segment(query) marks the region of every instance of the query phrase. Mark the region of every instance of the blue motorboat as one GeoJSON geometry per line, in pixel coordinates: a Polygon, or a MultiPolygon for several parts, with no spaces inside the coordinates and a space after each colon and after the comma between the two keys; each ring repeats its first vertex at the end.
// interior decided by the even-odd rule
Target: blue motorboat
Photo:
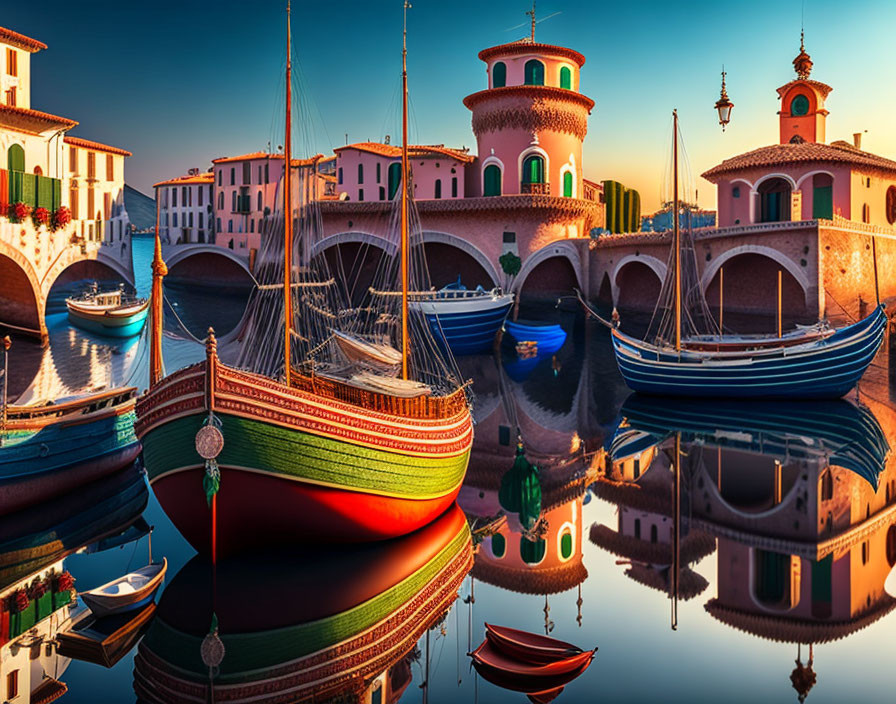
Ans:
{"type": "Polygon", "coordinates": [[[139,334],[145,323],[148,313],[149,299],[130,296],[120,288],[109,291],[97,291],[95,284],[92,289],[77,297],[66,298],[68,317],[72,325],[93,333],[109,337],[124,338],[139,334]]]}
{"type": "Polygon", "coordinates": [[[496,335],[513,304],[513,294],[504,292],[499,288],[487,290],[480,286],[470,291],[459,280],[436,291],[411,294],[411,306],[424,314],[436,339],[444,341],[454,355],[474,354],[488,351],[492,346],[496,335]]]}
{"type": "Polygon", "coordinates": [[[562,347],[566,340],[567,334],[559,324],[537,322],[524,320],[504,320],[504,332],[516,343],[533,343],[538,356],[552,355],[562,347]]]}

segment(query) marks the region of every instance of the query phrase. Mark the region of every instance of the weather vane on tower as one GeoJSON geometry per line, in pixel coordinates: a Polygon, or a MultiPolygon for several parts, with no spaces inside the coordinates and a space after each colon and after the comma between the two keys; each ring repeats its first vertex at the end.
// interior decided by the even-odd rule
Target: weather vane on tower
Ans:
{"type": "Polygon", "coordinates": [[[535,44],[535,37],[536,15],[536,0],[533,0],[532,5],[532,9],[526,11],[526,14],[530,16],[531,26],[531,30],[530,41],[535,44]]]}

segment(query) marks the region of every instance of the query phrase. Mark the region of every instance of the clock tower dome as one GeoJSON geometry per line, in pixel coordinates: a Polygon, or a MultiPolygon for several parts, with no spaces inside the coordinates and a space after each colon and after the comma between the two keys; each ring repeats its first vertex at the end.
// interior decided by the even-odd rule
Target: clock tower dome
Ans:
{"type": "Polygon", "coordinates": [[[792,61],[798,78],[777,89],[781,102],[779,113],[780,139],[781,144],[825,141],[825,123],[828,112],[824,107],[824,101],[833,88],[825,84],[809,79],[813,63],[804,46],[804,38],[801,32],[800,54],[792,61]]]}

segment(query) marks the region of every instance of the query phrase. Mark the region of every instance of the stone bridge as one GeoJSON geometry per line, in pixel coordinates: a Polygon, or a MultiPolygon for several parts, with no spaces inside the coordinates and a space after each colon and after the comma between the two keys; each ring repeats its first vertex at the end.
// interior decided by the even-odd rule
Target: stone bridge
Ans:
{"type": "MultiPolygon", "coordinates": [[[[896,236],[890,231],[837,217],[833,220],[816,220],[768,223],[727,228],[708,228],[694,231],[695,249],[701,288],[711,310],[717,312],[722,294],[725,312],[770,315],[776,314],[778,272],[781,272],[783,317],[786,322],[807,322],[826,316],[832,319],[854,318],[864,313],[875,299],[875,277],[871,239],[875,236],[881,299],[896,295],[896,279],[887,275],[896,263],[896,236]]],[[[666,233],[637,233],[605,236],[590,243],[590,265],[587,295],[603,304],[616,306],[620,311],[653,311],[669,262],[672,234],[666,233]]]]}
{"type": "Polygon", "coordinates": [[[252,256],[247,250],[233,250],[228,247],[209,243],[182,243],[163,245],[163,258],[168,266],[169,274],[166,278],[166,284],[200,286],[220,286],[244,288],[255,282],[252,273],[252,256]]]}
{"type": "Polygon", "coordinates": [[[81,280],[118,280],[133,286],[134,280],[130,237],[125,237],[116,242],[87,240],[73,232],[73,225],[51,234],[44,226],[36,231],[31,223],[13,223],[3,220],[0,224],[0,329],[35,336],[45,341],[47,336],[45,317],[48,296],[53,286],[81,280]]]}

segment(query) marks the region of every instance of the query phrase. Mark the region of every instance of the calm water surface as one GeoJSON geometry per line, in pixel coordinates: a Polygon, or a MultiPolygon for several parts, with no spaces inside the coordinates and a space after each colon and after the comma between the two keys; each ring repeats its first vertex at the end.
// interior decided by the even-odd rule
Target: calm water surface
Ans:
{"type": "MultiPolygon", "coordinates": [[[[470,540],[435,526],[425,535],[377,546],[333,548],[312,546],[221,565],[213,585],[211,570],[182,539],[150,493],[143,517],[154,527],[152,551],[169,559],[168,578],[135,668],[135,647],[110,669],[65,657],[35,660],[68,688],[63,702],[135,702],[135,678],[146,701],[210,701],[206,688],[174,696],[168,675],[186,670],[209,682],[198,649],[215,611],[226,650],[216,682],[258,695],[257,681],[315,651],[337,658],[331,646],[348,636],[359,603],[369,604],[377,621],[393,619],[416,603],[420,610],[385,641],[343,661],[365,675],[343,678],[335,689],[304,690],[317,701],[331,701],[375,680],[383,691],[364,701],[525,702],[527,695],[498,688],[471,671],[466,652],[482,642],[484,622],[509,625],[600,650],[589,670],[566,686],[556,701],[797,701],[801,693],[813,702],[890,701],[889,667],[896,601],[883,588],[896,555],[896,468],[888,452],[896,427],[885,353],[863,379],[861,399],[823,404],[685,404],[631,399],[617,372],[606,333],[568,311],[557,314],[571,336],[556,357],[521,362],[511,353],[461,359],[464,373],[475,380],[477,429],[470,469],[458,503],[473,529],[474,559],[470,574],[441,571],[424,579],[414,560],[446,550],[459,559],[471,552],[470,540]],[[435,588],[451,589],[451,579],[462,580],[451,610],[424,600],[435,588]],[[537,479],[513,465],[518,426],[528,459],[540,468],[537,479]],[[676,433],[681,435],[683,457],[676,511],[675,472],[671,467],[676,433]],[[398,580],[407,587],[401,600],[381,597],[398,580]],[[406,639],[428,628],[416,644],[406,639]]],[[[18,340],[11,356],[13,389],[25,399],[54,398],[110,384],[146,385],[146,340],[112,344],[71,329],[62,311],[52,314],[47,350],[18,340]]],[[[80,590],[87,590],[146,563],[146,538],[108,550],[73,555],[65,560],[80,590]]],[[[173,290],[169,295],[184,321],[198,333],[210,324],[220,331],[234,325],[242,311],[240,299],[173,290]]],[[[201,346],[174,336],[176,321],[168,319],[165,355],[168,372],[203,357],[201,346]]],[[[104,518],[74,498],[35,510],[31,518],[69,512],[84,524],[104,518]]],[[[135,241],[139,293],[148,293],[151,240],[135,241]]],[[[28,536],[28,517],[22,517],[20,533],[28,536]]],[[[0,662],[12,662],[7,645],[0,662]]]]}

